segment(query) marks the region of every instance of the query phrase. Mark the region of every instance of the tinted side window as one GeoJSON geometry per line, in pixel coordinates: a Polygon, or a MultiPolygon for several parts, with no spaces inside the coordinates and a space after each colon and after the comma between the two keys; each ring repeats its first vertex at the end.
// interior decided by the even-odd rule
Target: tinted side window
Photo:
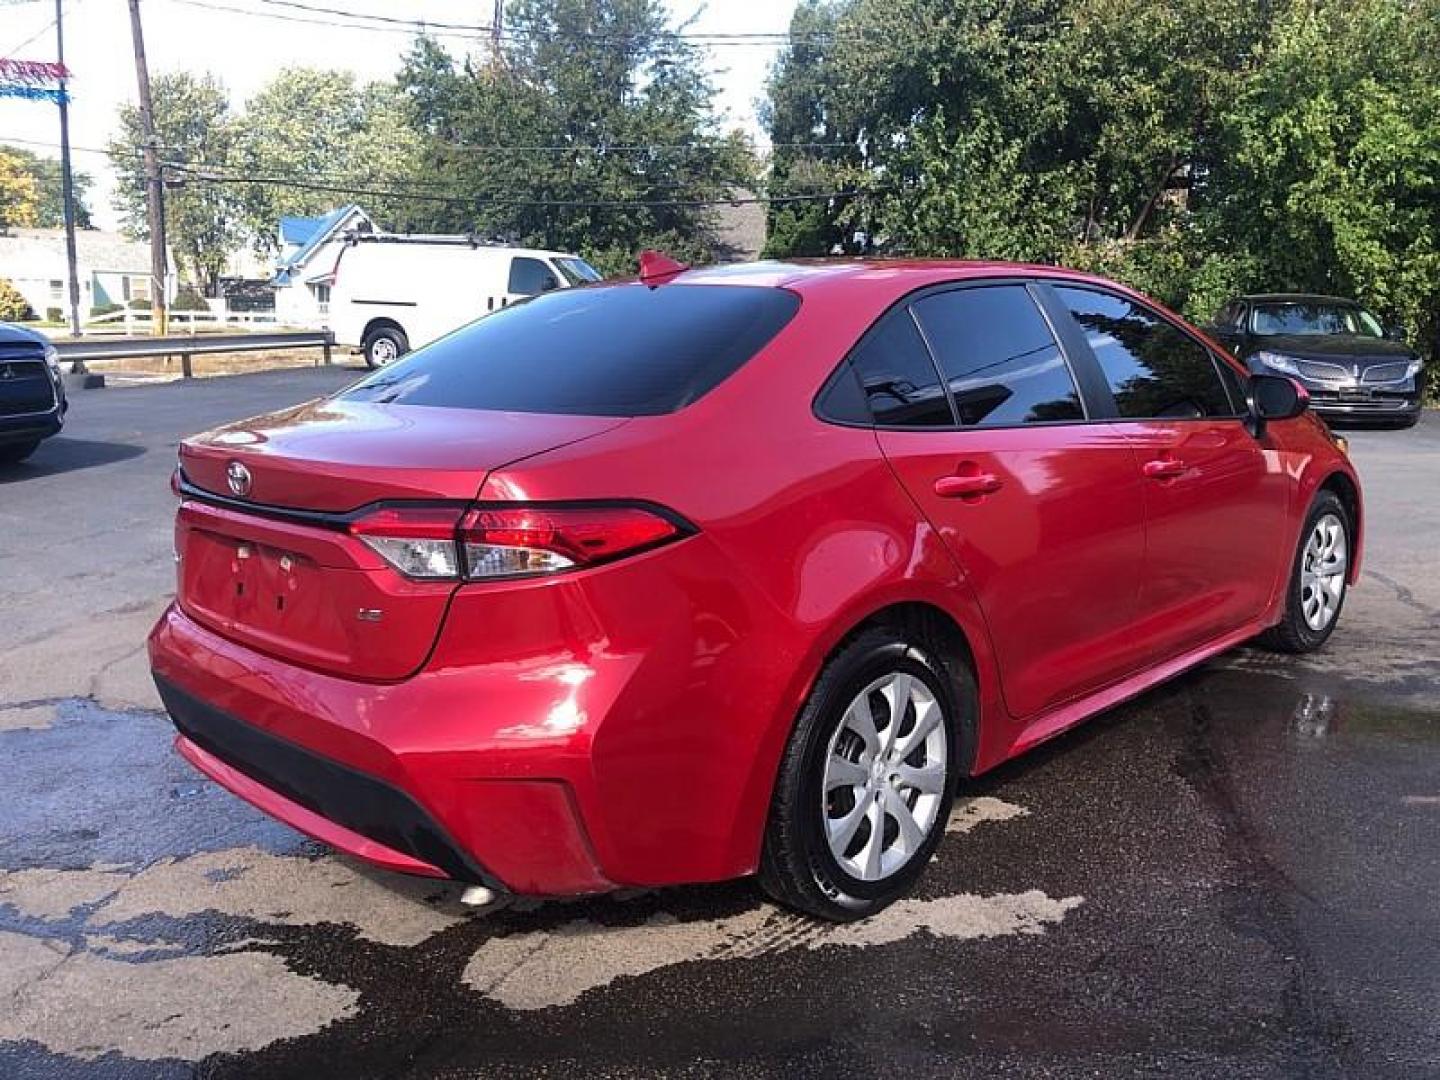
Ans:
{"type": "Polygon", "coordinates": [[[563,289],[496,311],[373,373],[340,396],[374,402],[475,409],[610,416],[656,415],[674,411],[696,400],[746,363],[790,321],[801,304],[796,294],[777,288],[669,284],[655,290],[636,284],[563,289]]]}
{"type": "Polygon", "coordinates": [[[1080,420],[1085,417],[1074,381],[1043,317],[1023,285],[957,289],[925,297],[914,304],[916,316],[948,382],[962,426],[1080,420]]]}
{"type": "Polygon", "coordinates": [[[1119,415],[1124,418],[1193,418],[1236,415],[1207,349],[1145,308],[1120,297],[1081,288],[1059,287],[1055,290],[1085,334],[1115,397],[1119,415]]]}
{"type": "Polygon", "coordinates": [[[902,308],[892,312],[870,331],[851,355],[850,362],[861,383],[876,423],[889,426],[951,426],[954,420],[935,366],[908,310],[902,308]]]}
{"type": "Polygon", "coordinates": [[[525,295],[535,295],[558,288],[559,283],[551,269],[543,262],[537,259],[526,257],[514,257],[511,262],[508,286],[509,293],[525,295]]]}

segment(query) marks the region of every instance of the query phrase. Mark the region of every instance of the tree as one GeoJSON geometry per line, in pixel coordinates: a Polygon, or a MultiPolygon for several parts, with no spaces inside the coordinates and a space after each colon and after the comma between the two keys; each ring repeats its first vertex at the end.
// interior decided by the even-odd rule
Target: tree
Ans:
{"type": "Polygon", "coordinates": [[[16,227],[33,227],[37,221],[39,206],[39,189],[33,173],[28,169],[20,152],[7,148],[0,148],[0,230],[16,227]]]}
{"type": "Polygon", "coordinates": [[[1252,261],[1252,279],[1271,287],[1355,293],[1384,314],[1404,319],[1440,360],[1440,4],[1433,0],[1294,0],[1277,15],[1266,48],[1265,62],[1248,81],[1221,125],[1225,148],[1212,182],[1217,194],[1209,225],[1252,261]]]}
{"type": "MultiPolygon", "coordinates": [[[[232,167],[233,175],[274,181],[265,183],[234,183],[245,230],[258,251],[273,253],[278,246],[277,226],[281,215],[319,215],[346,201],[346,195],[334,189],[381,190],[404,188],[420,141],[407,124],[404,105],[394,88],[383,84],[359,85],[350,73],[290,67],[280,72],[248,102],[239,121],[232,167]]],[[[406,218],[405,202],[358,194],[354,197],[377,219],[406,218]]]]}
{"type": "Polygon", "coordinates": [[[777,148],[769,181],[774,195],[850,187],[865,194],[834,204],[772,208],[770,251],[809,254],[858,228],[886,251],[1062,262],[1111,274],[1203,320],[1236,291],[1295,289],[1345,292],[1410,323],[1440,358],[1440,0],[1061,0],[804,0],[794,15],[790,44],[771,78],[766,119],[774,142],[835,139],[846,145],[833,153],[777,148]]]}
{"type": "MultiPolygon", "coordinates": [[[[15,159],[21,169],[34,179],[36,203],[32,219],[32,227],[52,229],[64,227],[63,192],[60,160],[53,158],[44,158],[27,150],[5,147],[0,153],[15,159]]],[[[83,229],[93,228],[93,223],[85,200],[94,180],[84,171],[72,171],[76,226],[83,229]]]]}
{"type": "MultiPolygon", "coordinates": [[[[154,124],[166,182],[166,233],[180,271],[211,297],[217,294],[218,280],[233,253],[239,248],[243,235],[238,218],[238,203],[232,188],[206,180],[229,169],[235,136],[235,126],[224,87],[213,77],[180,72],[158,76],[152,83],[154,124]]],[[[107,147],[118,178],[113,202],[128,232],[137,238],[148,238],[145,177],[142,155],[143,135],[137,108],[127,105],[120,108],[119,134],[107,147]]]]}
{"type": "Polygon", "coordinates": [[[432,41],[421,38],[408,56],[398,82],[411,108],[412,122],[425,139],[420,158],[423,175],[437,182],[450,201],[433,203],[423,215],[433,228],[476,232],[585,254],[604,271],[633,269],[636,252],[644,246],[663,247],[682,259],[708,261],[722,254],[712,234],[714,209],[696,204],[722,200],[754,181],[753,156],[742,137],[722,134],[710,108],[712,90],[694,47],[672,30],[660,0],[520,0],[507,11],[507,34],[496,59],[458,64],[432,41]]]}
{"type": "Polygon", "coordinates": [[[802,201],[772,204],[768,216],[766,255],[824,256],[845,246],[845,230],[838,219],[842,206],[838,201],[812,198],[838,189],[844,165],[859,165],[858,131],[852,125],[842,129],[836,111],[840,88],[836,84],[837,72],[831,53],[840,10],[833,0],[802,0],[792,15],[789,44],[771,70],[759,116],[773,144],[767,188],[777,195],[799,197],[802,201]]]}
{"type": "Polygon", "coordinates": [[[33,318],[34,314],[25,298],[9,279],[0,278],[0,322],[20,322],[33,318]]]}

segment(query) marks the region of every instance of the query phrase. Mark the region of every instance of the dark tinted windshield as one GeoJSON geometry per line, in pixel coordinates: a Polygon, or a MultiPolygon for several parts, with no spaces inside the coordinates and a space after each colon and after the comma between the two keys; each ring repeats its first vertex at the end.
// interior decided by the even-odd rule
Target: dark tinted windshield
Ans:
{"type": "Polygon", "coordinates": [[[557,291],[491,314],[367,377],[341,396],[359,400],[475,409],[615,416],[654,415],[674,411],[697,399],[742,366],[792,318],[799,306],[798,295],[769,287],[667,285],[657,288],[629,284],[557,291]]]}
{"type": "Polygon", "coordinates": [[[1255,305],[1252,319],[1252,332],[1258,335],[1360,335],[1380,338],[1384,334],[1378,320],[1358,306],[1321,303],[1275,303],[1255,305]]]}

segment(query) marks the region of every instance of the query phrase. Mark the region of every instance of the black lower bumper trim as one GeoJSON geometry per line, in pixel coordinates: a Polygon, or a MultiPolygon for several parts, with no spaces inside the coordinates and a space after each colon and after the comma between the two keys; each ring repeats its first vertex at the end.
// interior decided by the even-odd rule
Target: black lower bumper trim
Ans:
{"type": "Polygon", "coordinates": [[[157,675],[154,682],[178,732],[219,760],[293,802],[345,828],[440,869],[452,878],[504,890],[504,886],[476,864],[411,796],[385,782],[257,728],[211,706],[157,675]]]}

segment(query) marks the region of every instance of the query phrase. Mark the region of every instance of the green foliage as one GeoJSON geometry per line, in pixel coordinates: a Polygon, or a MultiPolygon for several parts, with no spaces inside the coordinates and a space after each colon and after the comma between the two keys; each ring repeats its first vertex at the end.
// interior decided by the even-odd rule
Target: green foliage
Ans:
{"type": "Polygon", "coordinates": [[[204,299],[192,286],[182,285],[177,289],[176,294],[170,305],[170,310],[180,312],[207,312],[209,308],[204,299]]]}
{"type": "Polygon", "coordinates": [[[22,294],[8,279],[0,278],[0,322],[20,322],[33,318],[33,312],[22,294]]]}
{"type": "Polygon", "coordinates": [[[457,63],[434,42],[421,38],[408,55],[399,79],[414,127],[424,137],[415,172],[452,193],[465,193],[466,199],[412,210],[428,230],[474,232],[583,254],[604,272],[633,271],[636,252],[644,246],[662,247],[680,259],[706,261],[717,255],[711,209],[693,206],[570,206],[565,203],[705,201],[723,198],[754,181],[752,154],[742,138],[720,134],[709,106],[711,90],[695,50],[670,29],[660,0],[520,0],[507,9],[508,35],[497,56],[457,63]],[[559,151],[496,152],[496,146],[554,146],[559,151]]]}
{"type": "MultiPolygon", "coordinates": [[[[225,167],[235,141],[235,123],[224,87],[213,77],[183,73],[160,75],[152,81],[154,123],[163,161],[178,163],[186,168],[166,168],[166,236],[181,274],[212,294],[224,267],[241,242],[237,193],[233,188],[196,177],[225,167]]],[[[139,238],[148,237],[145,173],[141,151],[144,141],[138,111],[133,105],[120,107],[119,132],[107,147],[118,178],[113,203],[129,233],[139,238]]]]}
{"type": "Polygon", "coordinates": [[[278,249],[277,223],[282,215],[317,216],[349,201],[360,202],[376,219],[407,222],[409,202],[338,193],[334,188],[357,191],[403,188],[419,145],[418,136],[408,128],[403,104],[394,88],[383,84],[360,85],[350,73],[306,68],[288,68],[280,72],[248,102],[236,125],[237,135],[230,168],[240,174],[279,182],[240,185],[238,199],[243,228],[258,252],[273,253],[278,249]]]}
{"type": "MultiPolygon", "coordinates": [[[[52,229],[64,227],[63,188],[60,162],[58,158],[43,157],[23,149],[6,147],[0,153],[13,160],[14,165],[33,179],[34,202],[31,220],[33,227],[52,229]]],[[[77,228],[88,229],[94,227],[86,199],[94,180],[88,173],[72,169],[72,183],[75,208],[75,223],[77,228]]]]}
{"type": "Polygon", "coordinates": [[[791,42],[772,73],[765,119],[774,143],[842,141],[830,149],[776,148],[768,183],[772,195],[857,189],[861,198],[771,206],[769,252],[780,256],[829,250],[857,231],[878,251],[1064,262],[1122,279],[1205,321],[1230,294],[1251,289],[1301,289],[1352,293],[1387,315],[1401,316],[1440,354],[1440,0],[1173,0],[989,0],[961,5],[938,0],[802,0],[793,17],[791,42]]]}
{"type": "Polygon", "coordinates": [[[123,310],[124,305],[117,303],[104,303],[91,307],[88,318],[94,319],[123,310]]]}
{"type": "Polygon", "coordinates": [[[27,168],[20,152],[8,147],[0,148],[0,230],[16,227],[32,227],[35,223],[38,211],[39,199],[38,186],[34,176],[27,168]]]}

